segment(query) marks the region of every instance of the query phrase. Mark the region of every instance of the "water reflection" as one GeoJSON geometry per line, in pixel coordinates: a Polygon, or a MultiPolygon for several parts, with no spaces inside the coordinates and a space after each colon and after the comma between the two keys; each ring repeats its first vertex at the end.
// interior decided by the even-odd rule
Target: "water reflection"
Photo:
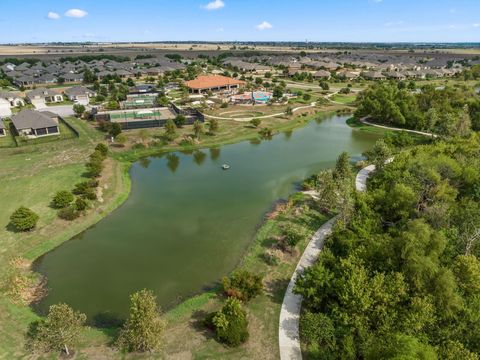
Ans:
{"type": "Polygon", "coordinates": [[[202,165],[207,157],[207,155],[206,153],[201,151],[202,150],[196,150],[193,154],[193,160],[198,166],[202,165]]]}
{"type": "Polygon", "coordinates": [[[170,153],[166,155],[167,161],[167,166],[173,174],[174,173],[175,173],[180,164],[180,160],[179,156],[174,153],[170,153]]]}
{"type": "Polygon", "coordinates": [[[142,158],[138,161],[140,166],[145,169],[149,169],[148,168],[151,163],[151,162],[150,158],[142,158]]]}
{"type": "Polygon", "coordinates": [[[212,161],[213,161],[217,160],[220,156],[221,152],[221,149],[219,148],[211,148],[209,149],[210,155],[210,157],[212,161]]]}

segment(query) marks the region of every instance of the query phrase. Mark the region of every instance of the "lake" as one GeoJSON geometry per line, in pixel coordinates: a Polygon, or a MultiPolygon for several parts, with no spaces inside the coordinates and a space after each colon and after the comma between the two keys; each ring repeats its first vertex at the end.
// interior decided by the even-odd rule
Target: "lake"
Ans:
{"type": "Polygon", "coordinates": [[[206,149],[189,153],[178,152],[142,159],[132,165],[130,172],[132,187],[128,200],[118,209],[94,226],[41,257],[34,263],[34,269],[48,277],[49,294],[36,306],[42,312],[52,304],[64,302],[92,317],[107,310],[121,317],[128,313],[129,294],[143,288],[154,290],[162,307],[167,308],[213,284],[234,269],[247,249],[263,216],[278,199],[285,198],[296,190],[296,184],[313,173],[333,166],[340,152],[347,151],[354,160],[372,146],[379,136],[375,134],[355,130],[346,125],[346,117],[333,116],[309,124],[292,132],[278,134],[270,140],[237,143],[216,149],[206,149]],[[232,168],[226,171],[220,169],[225,162],[232,168]]]}

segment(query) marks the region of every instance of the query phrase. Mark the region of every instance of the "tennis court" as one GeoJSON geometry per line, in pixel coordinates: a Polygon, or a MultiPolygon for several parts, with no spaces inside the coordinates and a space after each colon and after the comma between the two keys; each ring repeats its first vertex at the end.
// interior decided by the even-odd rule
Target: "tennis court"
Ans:
{"type": "Polygon", "coordinates": [[[140,95],[138,96],[128,96],[126,101],[123,102],[123,107],[126,109],[143,108],[154,107],[156,104],[156,96],[140,95]]]}
{"type": "Polygon", "coordinates": [[[110,117],[110,121],[115,122],[120,122],[140,120],[157,120],[174,118],[174,114],[167,108],[156,108],[152,109],[143,109],[126,111],[121,111],[109,112],[110,117]]]}

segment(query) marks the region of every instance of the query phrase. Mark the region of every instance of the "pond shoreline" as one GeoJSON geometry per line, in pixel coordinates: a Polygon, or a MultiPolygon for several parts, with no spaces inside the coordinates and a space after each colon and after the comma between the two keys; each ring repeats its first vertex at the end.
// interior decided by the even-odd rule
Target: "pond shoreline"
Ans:
{"type": "MultiPolygon", "coordinates": [[[[58,247],[67,242],[80,235],[121,208],[129,198],[131,191],[131,180],[130,171],[133,164],[143,158],[168,154],[175,152],[184,152],[221,147],[226,145],[235,144],[250,140],[259,139],[259,135],[255,133],[251,135],[222,141],[206,146],[201,144],[186,146],[178,146],[167,149],[148,148],[144,150],[129,150],[125,152],[119,152],[111,154],[111,158],[121,169],[121,173],[122,191],[118,193],[107,203],[101,204],[101,208],[99,213],[97,208],[92,209],[92,213],[81,219],[71,227],[71,231],[62,233],[51,239],[48,243],[43,243],[22,255],[30,262],[30,271],[38,278],[45,278],[45,275],[37,271],[36,264],[41,258],[58,247]]],[[[335,116],[335,111],[320,111],[312,115],[304,117],[299,116],[284,124],[275,129],[276,132],[274,136],[304,127],[321,116],[326,118],[331,115],[335,116]]],[[[206,284],[205,288],[210,288],[213,290],[203,290],[198,292],[194,292],[180,299],[174,304],[168,307],[171,310],[195,297],[207,293],[214,292],[216,287],[218,287],[218,284],[206,284]]],[[[254,237],[256,233],[263,225],[270,210],[267,210],[264,214],[255,228],[251,241],[254,237]]],[[[40,313],[35,307],[43,298],[27,306],[36,314],[40,313]]],[[[237,266],[241,263],[242,259],[248,254],[248,246],[244,254],[240,259],[237,266]]],[[[277,199],[271,206],[272,209],[282,199],[277,199]]],[[[48,277],[46,280],[48,286],[48,277]]]]}

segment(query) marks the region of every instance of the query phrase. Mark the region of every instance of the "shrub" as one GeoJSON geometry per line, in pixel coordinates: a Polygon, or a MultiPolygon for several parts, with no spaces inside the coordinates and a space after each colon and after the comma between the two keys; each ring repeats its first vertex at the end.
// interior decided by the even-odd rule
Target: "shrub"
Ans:
{"type": "Polygon", "coordinates": [[[228,103],[227,102],[223,102],[220,106],[220,108],[227,108],[228,107],[228,103]]]}
{"type": "Polygon", "coordinates": [[[306,237],[306,233],[304,228],[299,225],[289,223],[288,225],[284,226],[283,232],[284,238],[283,236],[283,241],[285,245],[291,248],[294,248],[298,243],[299,242],[306,237]]]}
{"type": "Polygon", "coordinates": [[[38,221],[39,217],[37,214],[28,208],[22,206],[14,211],[10,217],[10,223],[13,227],[19,231],[28,231],[34,229],[38,221]]]}
{"type": "Polygon", "coordinates": [[[83,198],[90,200],[94,200],[97,198],[96,195],[95,189],[98,185],[98,181],[94,180],[90,180],[90,181],[81,182],[76,184],[74,190],[72,191],[75,195],[79,195],[83,198]]]}
{"type": "Polygon", "coordinates": [[[259,126],[261,122],[261,119],[257,118],[253,118],[250,122],[252,126],[256,127],[255,128],[259,126]]]}
{"type": "Polygon", "coordinates": [[[79,211],[85,211],[88,207],[88,203],[85,199],[81,198],[77,198],[75,202],[75,208],[79,211]]]}
{"type": "Polygon", "coordinates": [[[248,322],[245,310],[242,309],[241,302],[237,299],[233,298],[229,298],[221,310],[215,313],[211,320],[214,328],[217,340],[228,345],[229,346],[236,347],[245,342],[248,338],[248,322]]]}
{"type": "Polygon", "coordinates": [[[86,164],[86,167],[88,172],[88,176],[93,178],[100,177],[101,173],[103,169],[103,164],[101,160],[92,160],[86,164]]]}
{"type": "Polygon", "coordinates": [[[263,288],[262,280],[262,276],[243,270],[234,272],[230,277],[224,277],[222,281],[223,290],[227,296],[234,297],[243,301],[247,302],[261,293],[263,288]]]}
{"type": "Polygon", "coordinates": [[[107,156],[108,152],[108,146],[106,144],[100,143],[96,145],[95,150],[96,152],[100,152],[104,157],[105,158],[107,156]]]}
{"type": "Polygon", "coordinates": [[[61,191],[57,192],[52,201],[52,204],[54,208],[60,209],[64,208],[71,204],[74,199],[74,195],[71,192],[67,191],[61,191]]]}
{"type": "Polygon", "coordinates": [[[262,128],[259,132],[260,135],[262,139],[270,140],[273,136],[273,131],[271,129],[267,128],[262,128]]]}
{"type": "Polygon", "coordinates": [[[79,211],[77,211],[76,207],[71,205],[69,206],[64,208],[58,211],[58,217],[65,220],[71,221],[79,217],[80,215],[79,211]]]}

